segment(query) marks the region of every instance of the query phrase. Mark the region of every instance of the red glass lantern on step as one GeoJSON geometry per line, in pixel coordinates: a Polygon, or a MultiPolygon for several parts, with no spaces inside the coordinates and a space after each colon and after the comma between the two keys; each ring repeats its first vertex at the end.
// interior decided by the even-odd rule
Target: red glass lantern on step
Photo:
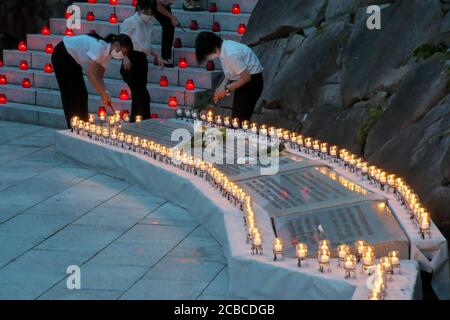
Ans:
{"type": "Polygon", "coordinates": [[[86,20],[89,21],[93,21],[95,20],[95,16],[93,12],[92,11],[88,11],[86,15],[86,20]]]}
{"type": "Polygon", "coordinates": [[[121,115],[121,119],[124,121],[126,121],[126,119],[128,120],[127,123],[129,120],[129,110],[125,109],[123,111],[122,109],[121,115]]]}
{"type": "Polygon", "coordinates": [[[232,9],[231,10],[232,14],[240,14],[241,12],[240,5],[237,3],[236,3],[232,5],[232,9]]]}
{"type": "Polygon", "coordinates": [[[73,36],[74,34],[73,30],[70,28],[66,28],[65,32],[65,36],[73,36]]]}
{"type": "Polygon", "coordinates": [[[22,52],[28,51],[27,50],[27,46],[25,42],[23,41],[21,41],[18,45],[18,50],[22,52]]]}
{"type": "Polygon", "coordinates": [[[195,90],[195,83],[192,79],[188,79],[186,82],[185,86],[186,90],[193,91],[191,90],[195,90]]]}
{"type": "Polygon", "coordinates": [[[190,29],[194,31],[199,29],[199,25],[197,21],[196,20],[192,20],[190,24],[190,29]]]}
{"type": "Polygon", "coordinates": [[[238,31],[238,33],[242,35],[245,34],[246,30],[247,29],[245,24],[239,24],[238,31]]]}
{"type": "Polygon", "coordinates": [[[132,6],[135,7],[137,6],[137,0],[133,0],[132,2],[132,6]]]}
{"type": "Polygon", "coordinates": [[[53,71],[54,71],[51,63],[46,63],[48,64],[45,64],[44,68],[44,72],[47,73],[53,73],[53,71]]]}
{"type": "Polygon", "coordinates": [[[0,59],[0,67],[1,69],[4,65],[4,63],[2,59],[0,59]]]}
{"type": "Polygon", "coordinates": [[[27,60],[22,60],[19,65],[19,68],[22,70],[28,70],[28,64],[27,60]]]}
{"type": "Polygon", "coordinates": [[[175,48],[182,48],[182,40],[179,38],[175,38],[173,46],[175,48]]]}
{"type": "Polygon", "coordinates": [[[210,62],[209,60],[206,64],[206,70],[209,71],[213,71],[215,70],[215,66],[214,62],[210,60],[210,62]]]}
{"type": "Polygon", "coordinates": [[[208,11],[211,13],[216,13],[218,11],[217,4],[215,2],[211,2],[208,7],[208,11]]]}
{"type": "Polygon", "coordinates": [[[152,114],[151,115],[151,119],[158,119],[158,114],[154,113],[152,114]]]}
{"type": "Polygon", "coordinates": [[[116,14],[112,13],[111,14],[109,18],[109,23],[112,24],[117,24],[118,22],[118,16],[117,18],[116,14]]]}
{"type": "Polygon", "coordinates": [[[8,83],[8,81],[6,75],[2,74],[0,76],[0,85],[7,85],[8,83]]]}
{"type": "Polygon", "coordinates": [[[51,35],[51,32],[49,27],[47,26],[43,26],[43,28],[41,30],[41,34],[45,36],[47,36],[51,35]]]}
{"type": "Polygon", "coordinates": [[[109,0],[109,4],[112,5],[118,5],[119,4],[119,0],[109,0]]]}
{"type": "Polygon", "coordinates": [[[212,31],[215,32],[219,32],[221,31],[221,27],[219,22],[213,22],[212,27],[212,31]]]}
{"type": "Polygon", "coordinates": [[[160,81],[159,83],[161,87],[165,87],[169,86],[169,82],[167,76],[162,76],[160,77],[160,81]]]}
{"type": "Polygon", "coordinates": [[[180,58],[179,61],[178,66],[183,69],[188,67],[188,63],[186,59],[187,58],[180,58]]]}
{"type": "Polygon", "coordinates": [[[48,43],[45,48],[45,52],[48,54],[52,54],[54,49],[53,45],[50,43],[48,43]]]}
{"type": "Polygon", "coordinates": [[[22,87],[25,88],[30,88],[31,86],[31,82],[29,78],[24,78],[22,81],[22,87]]]}
{"type": "Polygon", "coordinates": [[[119,98],[121,100],[129,100],[129,95],[127,90],[124,89],[120,91],[119,98]]]}
{"type": "Polygon", "coordinates": [[[178,106],[178,101],[176,97],[174,96],[172,96],[169,98],[168,105],[171,108],[177,108],[178,106]]]}
{"type": "Polygon", "coordinates": [[[107,111],[106,113],[106,108],[104,106],[100,106],[98,109],[98,112],[97,113],[99,118],[101,117],[105,119],[106,119],[107,111]]]}
{"type": "Polygon", "coordinates": [[[88,0],[88,3],[91,4],[96,4],[97,2],[97,0],[88,0]]]}
{"type": "Polygon", "coordinates": [[[6,104],[7,102],[7,98],[5,94],[0,94],[0,104],[6,104]]]}

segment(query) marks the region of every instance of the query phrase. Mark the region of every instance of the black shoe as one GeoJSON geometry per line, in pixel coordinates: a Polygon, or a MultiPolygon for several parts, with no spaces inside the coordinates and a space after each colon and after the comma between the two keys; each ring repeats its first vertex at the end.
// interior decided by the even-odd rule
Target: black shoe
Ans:
{"type": "Polygon", "coordinates": [[[172,63],[164,63],[164,67],[169,68],[174,68],[174,64],[172,63]]]}

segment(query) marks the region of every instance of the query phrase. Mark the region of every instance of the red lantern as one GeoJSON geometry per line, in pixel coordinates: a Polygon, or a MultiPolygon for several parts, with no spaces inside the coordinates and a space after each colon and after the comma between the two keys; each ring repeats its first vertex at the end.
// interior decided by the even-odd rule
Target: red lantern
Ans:
{"type": "Polygon", "coordinates": [[[95,20],[95,16],[93,12],[92,11],[88,11],[86,16],[86,20],[89,21],[93,21],[95,20]]]}
{"type": "Polygon", "coordinates": [[[212,27],[212,31],[215,32],[219,32],[221,31],[221,27],[219,22],[213,22],[212,27]]]}
{"type": "Polygon", "coordinates": [[[117,24],[118,22],[118,16],[117,18],[116,14],[112,13],[111,14],[109,18],[109,23],[113,24],[117,24]]]}
{"type": "Polygon", "coordinates": [[[65,18],[66,20],[70,18],[73,14],[73,12],[66,12],[65,14],[65,18]]]}
{"type": "Polygon", "coordinates": [[[238,33],[243,35],[244,33],[245,35],[246,29],[246,25],[244,24],[239,24],[238,31],[238,33]]]}
{"type": "Polygon", "coordinates": [[[97,2],[97,0],[88,0],[88,3],[92,4],[96,4],[97,2]]]}
{"type": "Polygon", "coordinates": [[[123,89],[120,91],[119,98],[121,100],[129,100],[129,95],[127,90],[123,89]]]}
{"type": "Polygon", "coordinates": [[[22,60],[19,65],[19,68],[22,70],[28,70],[28,62],[26,60],[22,60]]]}
{"type": "Polygon", "coordinates": [[[31,86],[31,80],[30,82],[29,78],[24,78],[22,81],[22,87],[25,88],[30,88],[31,86]]]}
{"type": "Polygon", "coordinates": [[[215,69],[215,65],[213,61],[208,61],[206,64],[206,70],[209,71],[214,71],[215,69]]]}
{"type": "Polygon", "coordinates": [[[0,74],[0,85],[7,85],[8,83],[8,81],[6,75],[0,74]]]}
{"type": "Polygon", "coordinates": [[[1,69],[4,65],[4,63],[2,59],[0,59],[0,67],[1,69]]]}
{"type": "Polygon", "coordinates": [[[240,5],[237,3],[236,3],[232,5],[232,9],[231,10],[232,14],[240,14],[241,12],[240,5]]]}
{"type": "Polygon", "coordinates": [[[137,0],[133,0],[132,2],[132,6],[135,7],[137,6],[137,0]]]}
{"type": "Polygon", "coordinates": [[[169,107],[173,108],[177,108],[178,106],[178,101],[176,97],[175,96],[171,96],[169,99],[168,103],[169,107]]]}
{"type": "Polygon", "coordinates": [[[27,51],[27,46],[25,42],[23,41],[21,41],[18,46],[18,50],[22,52],[23,52],[27,51]]]}
{"type": "Polygon", "coordinates": [[[51,32],[48,26],[44,26],[41,30],[41,34],[45,36],[47,36],[51,35],[51,32]]]}
{"type": "Polygon", "coordinates": [[[7,98],[5,94],[0,94],[0,104],[6,104],[7,102],[7,98]]]}
{"type": "Polygon", "coordinates": [[[182,46],[182,40],[180,38],[176,38],[174,41],[174,45],[173,43],[174,48],[181,48],[182,46]]]}
{"type": "Polygon", "coordinates": [[[53,45],[50,43],[48,43],[45,48],[45,52],[48,54],[52,54],[54,49],[53,45]]]}
{"type": "Polygon", "coordinates": [[[180,58],[179,61],[178,66],[183,69],[188,67],[188,63],[186,59],[187,58],[180,58]]]}
{"type": "Polygon", "coordinates": [[[98,117],[102,117],[102,116],[106,118],[107,112],[106,113],[106,108],[104,106],[100,106],[98,109],[98,117]]]}
{"type": "Polygon", "coordinates": [[[190,29],[193,30],[197,30],[199,29],[199,25],[197,21],[196,20],[192,20],[190,25],[190,29]]]}
{"type": "Polygon", "coordinates": [[[159,83],[161,87],[165,87],[169,86],[169,82],[167,76],[162,76],[160,77],[160,81],[159,83]]]}
{"type": "Polygon", "coordinates": [[[215,2],[211,2],[209,5],[208,10],[211,13],[216,13],[218,11],[217,4],[215,2]]]}
{"type": "Polygon", "coordinates": [[[158,114],[154,113],[152,114],[151,115],[151,119],[158,119],[158,114]]]}
{"type": "Polygon", "coordinates": [[[129,111],[127,109],[123,109],[125,110],[122,110],[121,115],[121,119],[124,120],[125,120],[126,117],[129,116],[129,111]]]}
{"type": "Polygon", "coordinates": [[[193,80],[192,79],[188,79],[186,82],[185,86],[186,90],[192,91],[190,90],[195,90],[195,84],[193,80]]]}
{"type": "Polygon", "coordinates": [[[44,72],[47,73],[51,73],[53,72],[53,68],[51,63],[46,63],[48,64],[45,64],[44,68],[44,72]]]}
{"type": "Polygon", "coordinates": [[[69,36],[69,37],[74,35],[73,30],[69,28],[66,28],[65,35],[65,36],[69,36]]]}
{"type": "Polygon", "coordinates": [[[119,4],[119,0],[109,0],[110,5],[118,5],[119,4]]]}

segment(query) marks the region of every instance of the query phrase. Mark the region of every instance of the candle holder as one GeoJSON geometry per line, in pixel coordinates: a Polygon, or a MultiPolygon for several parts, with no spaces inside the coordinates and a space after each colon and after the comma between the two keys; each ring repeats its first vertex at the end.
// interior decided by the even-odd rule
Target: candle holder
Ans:
{"type": "Polygon", "coordinates": [[[183,109],[179,108],[177,108],[175,116],[176,114],[176,117],[174,118],[179,119],[183,120],[184,116],[184,114],[183,109]]]}
{"type": "Polygon", "coordinates": [[[330,251],[330,241],[326,239],[323,239],[319,241],[319,243],[318,250],[320,251],[324,250],[325,251],[330,251]]]}
{"type": "Polygon", "coordinates": [[[397,269],[399,274],[401,273],[401,268],[400,255],[399,251],[395,250],[388,252],[388,257],[389,257],[392,268],[392,274],[394,274],[394,270],[397,269]]]}
{"type": "Polygon", "coordinates": [[[362,258],[362,273],[366,273],[369,275],[371,275],[373,271],[373,268],[375,260],[375,256],[374,247],[372,246],[365,246],[364,252],[362,258]]]}
{"type": "Polygon", "coordinates": [[[127,150],[131,150],[133,145],[133,139],[131,135],[126,135],[125,140],[125,146],[127,150]]]}
{"type": "Polygon", "coordinates": [[[123,132],[119,132],[118,137],[117,147],[118,146],[119,146],[120,143],[120,147],[123,148],[124,148],[125,138],[125,134],[123,132]]]}
{"type": "Polygon", "coordinates": [[[193,121],[194,121],[198,120],[199,116],[199,111],[196,109],[192,109],[191,112],[191,117],[193,121]]]}
{"type": "Polygon", "coordinates": [[[249,128],[249,121],[246,120],[242,122],[242,129],[245,133],[249,128]]]}
{"type": "Polygon", "coordinates": [[[223,124],[222,116],[218,115],[215,118],[215,124],[218,126],[216,127],[221,127],[223,124]]]}
{"type": "Polygon", "coordinates": [[[113,146],[116,144],[117,136],[117,131],[116,129],[112,129],[110,132],[110,140],[109,138],[110,145],[114,145],[113,146]]]}
{"type": "Polygon", "coordinates": [[[95,139],[96,141],[100,141],[102,136],[102,129],[101,125],[97,125],[99,126],[96,126],[95,133],[95,139]]]}
{"type": "Polygon", "coordinates": [[[337,250],[338,258],[338,267],[342,266],[341,265],[341,263],[344,264],[346,260],[346,257],[350,254],[350,250],[349,246],[345,244],[340,244],[342,245],[339,245],[337,250]]]}
{"type": "Polygon", "coordinates": [[[90,124],[89,129],[88,137],[91,139],[95,139],[96,140],[95,134],[96,132],[96,127],[98,127],[94,124],[90,124]]]}
{"type": "Polygon", "coordinates": [[[430,240],[431,238],[431,231],[430,224],[431,222],[429,217],[428,214],[422,214],[418,220],[419,226],[419,234],[420,234],[422,239],[425,239],[427,236],[430,240]]]}
{"type": "Polygon", "coordinates": [[[186,120],[188,123],[191,118],[192,120],[192,112],[191,108],[184,108],[184,114],[186,118],[186,120]]]}
{"type": "Polygon", "coordinates": [[[350,254],[346,256],[344,261],[345,279],[350,279],[352,276],[354,280],[355,279],[357,278],[356,271],[357,260],[355,255],[352,255],[350,254]]]}
{"type": "Polygon", "coordinates": [[[252,239],[251,254],[254,255],[263,255],[262,238],[259,232],[257,231],[253,234],[252,239]]]}
{"type": "Polygon", "coordinates": [[[275,261],[282,260],[283,258],[283,246],[282,241],[278,238],[277,237],[274,241],[274,246],[273,250],[274,258],[273,260],[275,261]]]}
{"type": "Polygon", "coordinates": [[[393,269],[391,261],[392,260],[388,257],[383,257],[381,258],[380,259],[380,264],[385,273],[390,275],[389,280],[390,281],[394,280],[393,279],[393,269]]]}
{"type": "Polygon", "coordinates": [[[71,119],[70,123],[71,125],[71,131],[72,133],[77,129],[79,120],[79,117],[75,116],[74,115],[71,119]]]}
{"type": "Polygon", "coordinates": [[[375,289],[371,289],[370,291],[369,289],[368,299],[371,300],[384,300],[384,295],[382,291],[380,290],[375,289]]]}
{"type": "Polygon", "coordinates": [[[330,251],[328,250],[319,250],[318,258],[319,270],[322,273],[324,273],[325,269],[329,272],[331,272],[330,259],[330,251]]]}
{"type": "Polygon", "coordinates": [[[312,138],[305,138],[304,140],[304,144],[305,148],[303,148],[303,149],[306,154],[310,154],[311,153],[312,143],[312,138]]]}
{"type": "Polygon", "coordinates": [[[233,118],[232,122],[232,126],[234,130],[236,130],[240,128],[240,122],[238,118],[233,118]]]}
{"type": "Polygon", "coordinates": [[[301,268],[302,264],[302,261],[305,261],[305,265],[308,253],[308,248],[306,243],[298,243],[296,247],[296,255],[298,263],[298,267],[301,268]]]}
{"type": "Polygon", "coordinates": [[[330,162],[333,163],[337,163],[339,162],[338,155],[338,147],[336,146],[331,146],[329,149],[330,162]]]}

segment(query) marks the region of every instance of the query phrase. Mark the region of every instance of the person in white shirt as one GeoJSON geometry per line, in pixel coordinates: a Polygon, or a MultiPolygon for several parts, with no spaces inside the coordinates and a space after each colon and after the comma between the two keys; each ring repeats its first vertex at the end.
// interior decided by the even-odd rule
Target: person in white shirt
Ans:
{"type": "Polygon", "coordinates": [[[106,67],[111,57],[115,59],[122,59],[128,55],[133,49],[133,45],[131,40],[128,36],[123,34],[115,35],[111,34],[104,39],[96,34],[89,34],[70,37],[63,37],[63,39],[55,48],[52,54],[51,60],[59,87],[64,111],[68,127],[70,128],[70,121],[73,116],[77,116],[84,121],[88,121],[88,94],[83,75],[83,68],[89,80],[100,96],[102,101],[106,105],[111,105],[111,98],[105,87],[103,80],[106,67]]]}
{"type": "Polygon", "coordinates": [[[232,111],[232,118],[239,118],[241,122],[245,120],[250,121],[252,115],[256,104],[263,90],[264,84],[262,73],[264,70],[257,56],[251,48],[244,44],[230,40],[224,40],[212,32],[202,32],[197,36],[196,43],[196,58],[200,64],[219,58],[224,72],[224,80],[218,87],[214,95],[214,102],[216,103],[233,92],[235,92],[232,111]]]}
{"type": "Polygon", "coordinates": [[[165,62],[157,52],[152,48],[152,37],[154,25],[154,14],[157,9],[157,4],[156,0],[140,0],[137,4],[135,14],[125,20],[120,26],[120,32],[129,36],[133,43],[134,48],[123,61],[121,72],[122,77],[130,88],[132,97],[131,121],[134,122],[137,115],[141,115],[144,120],[150,118],[150,96],[147,89],[148,67],[148,56],[153,56],[158,65],[163,68],[165,62]]]}

